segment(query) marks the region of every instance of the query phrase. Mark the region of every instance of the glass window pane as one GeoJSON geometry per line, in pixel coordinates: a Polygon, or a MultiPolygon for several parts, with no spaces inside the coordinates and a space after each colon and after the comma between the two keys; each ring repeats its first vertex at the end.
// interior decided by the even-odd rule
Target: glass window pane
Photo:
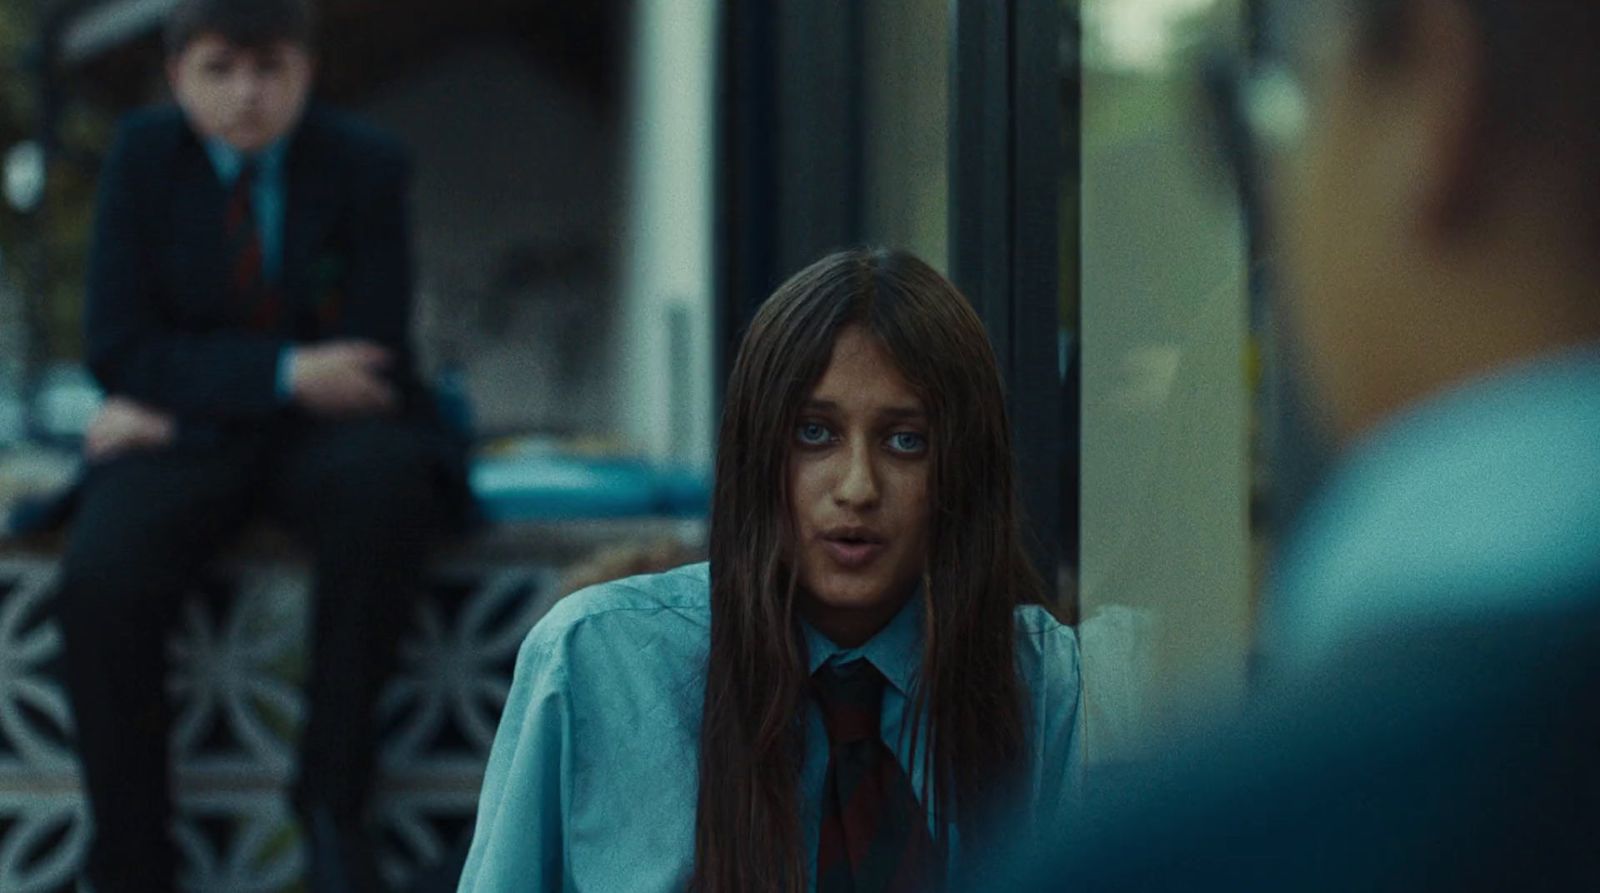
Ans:
{"type": "Polygon", "coordinates": [[[868,241],[910,250],[939,270],[947,271],[949,64],[949,3],[944,0],[866,0],[861,4],[863,20],[864,210],[864,234],[868,241]]]}
{"type": "Polygon", "coordinates": [[[1094,651],[1096,614],[1117,618],[1117,630],[1140,641],[1118,643],[1129,654],[1149,654],[1148,662],[1104,667],[1113,679],[1154,685],[1131,703],[1106,706],[1114,712],[1148,704],[1153,712],[1104,725],[1129,731],[1123,740],[1102,740],[1102,757],[1130,756],[1145,720],[1170,718],[1198,685],[1226,698],[1241,694],[1251,632],[1249,341],[1245,232],[1239,207],[1206,173],[1195,137],[1192,79],[1183,54],[1199,14],[1228,16],[1237,8],[1230,0],[1083,0],[1081,205],[1082,525],[1081,603],[1086,621],[1086,652],[1094,651]]]}

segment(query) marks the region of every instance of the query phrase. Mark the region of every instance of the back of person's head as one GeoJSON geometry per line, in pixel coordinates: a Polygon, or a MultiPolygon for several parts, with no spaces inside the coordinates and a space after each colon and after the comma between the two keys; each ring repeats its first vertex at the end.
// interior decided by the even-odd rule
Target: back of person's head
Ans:
{"type": "Polygon", "coordinates": [[[1600,114],[1600,5],[1586,0],[1269,0],[1268,50],[1299,85],[1304,115],[1281,116],[1296,137],[1270,149],[1265,214],[1283,271],[1286,295],[1309,374],[1341,434],[1349,437],[1431,394],[1519,361],[1600,337],[1600,114]]]}
{"type": "Polygon", "coordinates": [[[308,48],[314,43],[315,14],[310,0],[179,0],[167,18],[163,39],[168,56],[177,56],[199,36],[214,34],[241,48],[260,49],[282,43],[308,48]]]}
{"type": "Polygon", "coordinates": [[[1593,224],[1600,228],[1600,114],[1600,15],[1600,4],[1583,0],[1334,0],[1353,25],[1362,64],[1372,73],[1405,63],[1431,35],[1425,25],[1427,4],[1434,3],[1456,8],[1473,47],[1464,71],[1478,94],[1470,138],[1479,141],[1490,176],[1498,166],[1520,164],[1523,152],[1534,147],[1561,152],[1583,183],[1593,224]]]}
{"type": "Polygon", "coordinates": [[[927,558],[918,595],[924,607],[923,649],[912,713],[926,718],[927,733],[912,759],[922,761],[929,786],[923,797],[935,814],[951,814],[977,822],[991,791],[1001,791],[1021,754],[1024,719],[1015,659],[1014,607],[1039,600],[1039,587],[1021,543],[1009,429],[997,363],[979,318],[957,288],[925,263],[903,252],[854,249],[829,255],[791,277],[763,304],[744,337],[727,386],[719,437],[710,536],[712,627],[701,749],[701,780],[696,833],[696,890],[804,889],[794,752],[808,676],[798,627],[789,469],[802,413],[845,331],[863,332],[884,351],[920,401],[926,419],[929,462],[927,558]]]}

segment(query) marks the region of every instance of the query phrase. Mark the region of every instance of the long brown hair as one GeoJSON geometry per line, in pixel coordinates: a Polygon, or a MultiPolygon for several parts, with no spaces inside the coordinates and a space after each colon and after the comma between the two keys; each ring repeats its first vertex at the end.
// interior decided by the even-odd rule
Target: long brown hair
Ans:
{"type": "Polygon", "coordinates": [[[907,727],[928,732],[911,750],[923,767],[923,801],[939,817],[954,817],[966,838],[988,810],[982,792],[1004,791],[1021,763],[1027,721],[1015,656],[1014,607],[1039,600],[1040,586],[1021,544],[1009,428],[995,359],[979,318],[952,284],[916,257],[893,251],[853,250],[827,256],[784,282],[760,309],[744,338],[728,384],[719,437],[710,532],[711,628],[700,749],[693,888],[704,893],[805,889],[809,854],[802,853],[798,784],[808,667],[796,612],[796,582],[787,558],[791,534],[787,466],[800,407],[824,371],[841,328],[859,323],[878,339],[923,401],[931,426],[930,530],[921,597],[925,602],[922,657],[907,727]]]}

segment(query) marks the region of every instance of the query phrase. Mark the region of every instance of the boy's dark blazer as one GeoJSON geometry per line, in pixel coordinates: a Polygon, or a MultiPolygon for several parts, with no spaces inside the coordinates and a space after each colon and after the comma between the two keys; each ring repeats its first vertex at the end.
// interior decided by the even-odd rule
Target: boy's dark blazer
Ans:
{"type": "Polygon", "coordinates": [[[256,428],[290,412],[276,392],[280,351],[288,344],[358,337],[378,342],[394,352],[393,380],[402,397],[403,411],[438,453],[442,473],[464,492],[465,434],[446,430],[429,392],[416,376],[409,337],[413,283],[407,204],[409,160],[399,143],[337,112],[312,104],[290,137],[283,162],[285,206],[279,288],[283,313],[278,331],[253,332],[228,285],[231,258],[222,221],[227,194],[201,141],[174,105],[138,111],[125,116],[101,173],[86,296],[86,355],[90,370],[108,393],[128,396],[175,414],[181,439],[203,440],[256,428]]]}

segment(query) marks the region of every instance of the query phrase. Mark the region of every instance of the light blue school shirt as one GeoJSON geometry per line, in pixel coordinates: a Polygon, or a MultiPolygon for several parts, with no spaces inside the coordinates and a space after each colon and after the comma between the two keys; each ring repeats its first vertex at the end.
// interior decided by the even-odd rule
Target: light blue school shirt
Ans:
{"type": "Polygon", "coordinates": [[[1315,665],[1345,643],[1407,623],[1489,618],[1528,608],[1561,607],[1563,601],[1587,597],[1600,577],[1600,345],[1591,345],[1517,364],[1453,389],[1402,413],[1354,445],[1288,544],[1269,592],[1268,659],[1287,669],[1315,665]]]}
{"type": "MultiPolygon", "coordinates": [[[[254,155],[257,166],[256,179],[251,191],[251,204],[262,252],[262,274],[267,283],[277,283],[281,275],[287,198],[284,170],[287,140],[281,139],[254,155]]],[[[231,191],[245,164],[245,155],[222,140],[209,138],[203,143],[224,190],[231,191]]],[[[279,400],[289,400],[292,388],[292,346],[286,346],[280,350],[275,381],[279,400]]]]}
{"type": "MultiPolygon", "coordinates": [[[[680,891],[691,877],[697,794],[698,748],[709,637],[709,567],[702,563],[655,575],[635,577],[587,589],[562,600],[528,635],[519,653],[515,676],[487,767],[472,846],[459,889],[465,893],[509,891],[680,891]]],[[[1018,665],[1027,686],[1027,802],[1015,805],[1018,820],[1054,824],[1081,792],[1083,761],[1078,648],[1074,632],[1037,606],[1024,606],[1016,614],[1018,665]]],[[[857,648],[843,648],[805,626],[811,669],[865,658],[887,677],[880,731],[920,793],[921,767],[908,764],[909,741],[901,733],[909,708],[908,695],[920,661],[922,603],[914,598],[875,637],[857,648]]],[[[803,845],[808,863],[814,863],[828,745],[819,709],[808,703],[801,783],[803,845]]],[[[952,837],[952,869],[960,863],[959,842],[952,837]]]]}

